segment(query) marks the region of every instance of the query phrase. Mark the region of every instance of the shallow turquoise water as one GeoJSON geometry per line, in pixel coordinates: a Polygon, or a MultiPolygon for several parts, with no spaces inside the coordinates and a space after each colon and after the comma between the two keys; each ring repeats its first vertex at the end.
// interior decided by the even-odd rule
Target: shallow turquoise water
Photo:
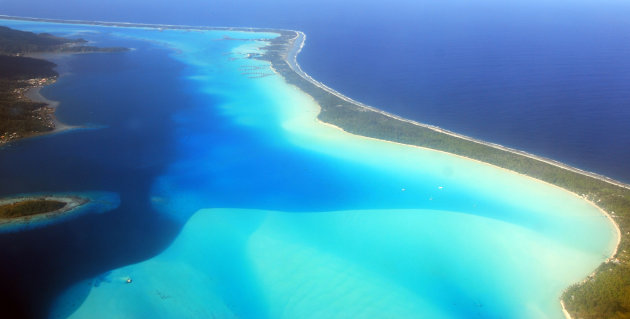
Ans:
{"type": "MultiPolygon", "coordinates": [[[[161,215],[185,225],[174,241],[164,252],[146,261],[113,270],[99,278],[78,284],[58,300],[51,317],[109,318],[123,315],[162,318],[211,317],[280,318],[386,317],[399,318],[562,318],[558,297],[564,288],[586,276],[613,251],[617,236],[611,223],[592,205],[563,190],[485,164],[443,153],[349,135],[315,120],[319,109],[312,99],[276,75],[252,79],[243,74],[244,66],[267,66],[267,62],[245,59],[248,53],[258,52],[265,42],[254,40],[275,35],[232,32],[199,32],[57,26],[60,31],[82,30],[84,35],[106,29],[114,38],[152,41],[156,47],[173,48],[172,58],[187,65],[182,83],[197,102],[192,109],[172,105],[175,157],[153,184],[148,200],[161,215]],[[221,41],[227,34],[250,41],[221,41]]],[[[30,28],[52,29],[47,24],[30,28]]]]}

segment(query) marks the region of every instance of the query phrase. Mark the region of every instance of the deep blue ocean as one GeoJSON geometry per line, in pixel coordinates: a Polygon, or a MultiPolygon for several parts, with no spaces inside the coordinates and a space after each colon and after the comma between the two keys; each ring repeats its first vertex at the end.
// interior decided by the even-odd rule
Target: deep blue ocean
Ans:
{"type": "Polygon", "coordinates": [[[298,29],[307,33],[307,43],[298,60],[305,71],[329,86],[359,101],[414,120],[439,126],[456,132],[544,156],[630,183],[630,85],[630,4],[624,1],[492,1],[410,1],[282,1],[267,2],[245,1],[107,1],[65,1],[61,3],[32,0],[5,0],[0,3],[1,14],[55,18],[197,25],[271,27],[298,29]]]}
{"type": "MultiPolygon", "coordinates": [[[[286,137],[277,106],[262,102],[261,110],[224,107],[239,94],[220,94],[203,85],[215,85],[220,92],[222,82],[202,79],[213,74],[212,66],[194,65],[195,54],[181,59],[166,47],[134,38],[77,30],[99,46],[126,46],[136,49],[130,53],[81,55],[56,58],[61,79],[41,92],[50,99],[64,101],[57,114],[65,123],[88,126],[83,130],[26,140],[1,149],[0,195],[46,191],[67,192],[91,190],[117,192],[122,206],[103,215],[90,215],[37,230],[0,235],[0,295],[4,312],[18,317],[46,317],[55,298],[69,286],[90,277],[105,282],[110,274],[163,253],[182,232],[183,223],[199,208],[238,208],[291,212],[324,212],[321,220],[308,214],[265,213],[265,227],[251,237],[262,243],[279,233],[291,243],[302,240],[316,247],[328,245],[346,255],[342,242],[350,241],[357,252],[356,260],[370,259],[369,251],[385,250],[389,257],[407,259],[397,251],[399,239],[422,246],[414,230],[399,235],[396,223],[381,232],[379,225],[390,221],[378,209],[422,209],[446,212],[439,223],[458,224],[463,213],[471,225],[524,239],[521,246],[504,248],[506,252],[531,249],[530,242],[542,247],[579,242],[580,257],[596,265],[610,236],[607,221],[597,214],[579,218],[564,213],[565,205],[593,212],[573,198],[536,193],[536,185],[486,167],[431,154],[419,171],[407,170],[406,157],[381,153],[370,163],[369,142],[351,140],[330,145],[306,138],[307,147],[286,137]],[[592,223],[603,236],[592,246],[570,236],[592,223]],[[155,207],[165,198],[174,198],[182,220],[157,213],[155,207]],[[343,150],[366,151],[361,160],[343,158],[343,150]],[[376,210],[360,216],[335,212],[350,209],[376,210]],[[523,194],[511,193],[511,179],[522,183],[523,194]],[[310,222],[328,232],[330,239],[309,228],[310,222]],[[360,220],[356,230],[342,230],[360,220]],[[362,243],[366,237],[374,241],[371,247],[362,243]],[[527,193],[541,198],[532,202],[527,193]],[[390,168],[389,161],[403,162],[390,168]],[[523,231],[535,230],[536,236],[523,231]]],[[[359,101],[416,120],[552,158],[625,181],[630,181],[630,134],[626,128],[630,121],[629,24],[625,18],[630,8],[618,2],[543,3],[525,4],[396,1],[385,4],[323,1],[296,3],[218,2],[78,1],[57,2],[0,0],[1,14],[70,19],[123,21],[172,24],[297,28],[307,33],[307,44],[298,59],[304,69],[317,79],[359,101]]],[[[221,211],[200,216],[189,228],[204,226],[225,235],[206,247],[211,253],[236,247],[242,233],[228,231],[253,226],[221,211]],[[224,216],[230,229],[219,227],[224,216]]],[[[467,286],[454,279],[444,294],[459,297],[485,290],[486,280],[496,280],[501,289],[511,289],[490,271],[475,277],[481,284],[467,286]]],[[[493,243],[501,243],[480,230],[480,243],[466,258],[483,272],[480,255],[501,266],[501,258],[494,259],[493,243]]],[[[226,71],[226,89],[238,84],[257,101],[275,100],[257,83],[226,71]]],[[[432,230],[431,219],[410,219],[425,227],[438,252],[440,243],[455,240],[455,248],[466,246],[467,239],[432,230]]],[[[458,262],[459,255],[445,252],[434,264],[424,263],[436,278],[449,277],[440,270],[458,262]]],[[[293,248],[280,241],[278,250],[249,249],[276,262],[293,248]]],[[[209,51],[200,58],[222,61],[226,43],[208,42],[209,51]]],[[[519,308],[509,300],[484,314],[487,318],[519,308]]],[[[469,301],[455,312],[463,319],[479,308],[479,301],[469,301]]],[[[297,253],[290,258],[316,265],[324,258],[297,253]]],[[[414,268],[413,263],[391,266],[374,259],[375,269],[414,268]]],[[[556,262],[565,251],[544,256],[538,267],[556,262]]],[[[534,249],[531,255],[513,256],[512,261],[541,255],[534,249]]],[[[532,286],[544,286],[546,278],[537,277],[532,286]]],[[[270,270],[286,267],[265,260],[270,270]]],[[[471,280],[466,271],[454,269],[464,279],[471,280]]],[[[186,239],[174,242],[187,249],[186,239]]],[[[545,301],[557,308],[555,299],[545,301]]]]}

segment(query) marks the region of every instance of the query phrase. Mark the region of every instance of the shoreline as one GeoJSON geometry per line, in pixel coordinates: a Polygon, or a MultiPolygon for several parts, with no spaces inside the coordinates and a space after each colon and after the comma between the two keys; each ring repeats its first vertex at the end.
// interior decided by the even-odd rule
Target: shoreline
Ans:
{"type": "MultiPolygon", "coordinates": [[[[351,104],[380,114],[396,120],[432,130],[437,132],[504,151],[523,156],[583,175],[594,178],[607,183],[630,190],[630,184],[619,181],[607,176],[577,168],[555,160],[498,144],[477,139],[464,135],[433,125],[426,124],[405,118],[365,104],[352,99],[316,80],[302,70],[297,61],[297,57],[303,48],[307,36],[301,31],[286,29],[240,27],[216,27],[158,24],[77,20],[52,19],[29,17],[20,17],[4,15],[0,15],[0,19],[24,21],[86,25],[113,27],[134,28],[167,29],[174,30],[207,31],[213,30],[228,31],[261,32],[269,32],[274,33],[293,32],[297,35],[290,40],[288,53],[284,56],[284,60],[294,72],[304,79],[323,90],[351,104]]],[[[281,71],[273,70],[282,76],[281,71]]]]}
{"type": "Polygon", "coordinates": [[[0,199],[0,205],[6,205],[24,201],[35,200],[48,200],[62,202],[66,204],[65,206],[56,210],[34,215],[16,217],[12,218],[0,218],[0,232],[11,232],[13,228],[18,228],[25,227],[29,225],[36,224],[63,218],[72,213],[76,209],[88,204],[91,200],[88,198],[76,196],[63,196],[49,194],[45,195],[23,195],[5,198],[0,199]]]}
{"type": "MultiPolygon", "coordinates": [[[[288,53],[284,56],[284,60],[294,72],[304,79],[323,90],[347,102],[364,109],[369,110],[393,119],[461,139],[533,159],[573,172],[600,180],[607,183],[630,190],[630,184],[619,181],[604,175],[577,168],[555,160],[498,144],[477,139],[436,126],[414,121],[365,104],[352,99],[316,80],[302,70],[297,61],[297,57],[303,48],[307,36],[301,31],[286,29],[240,27],[216,27],[158,24],[77,20],[50,19],[30,17],[20,17],[4,15],[0,15],[0,19],[24,21],[85,25],[112,27],[180,30],[199,31],[208,31],[212,30],[227,31],[260,32],[268,32],[275,33],[292,32],[297,35],[290,40],[288,53]]],[[[281,72],[273,70],[282,76],[281,72]]]]}
{"type": "Polygon", "coordinates": [[[570,314],[567,310],[566,308],[563,300],[560,301],[563,314],[565,317],[565,319],[573,319],[570,314]]]}
{"type": "MultiPolygon", "coordinates": [[[[347,132],[342,128],[333,124],[324,122],[316,118],[316,120],[319,124],[337,129],[347,134],[351,134],[359,138],[367,139],[369,140],[390,143],[397,145],[422,149],[446,154],[467,160],[473,161],[480,164],[492,166],[494,168],[502,170],[509,173],[518,175],[526,178],[569,193],[578,198],[587,202],[587,203],[595,208],[606,218],[613,224],[617,237],[616,243],[612,252],[605,262],[608,262],[613,259],[617,254],[621,240],[622,234],[619,226],[611,214],[605,211],[594,202],[576,193],[559,186],[537,178],[505,168],[489,163],[472,158],[444,151],[421,146],[405,144],[403,143],[359,135],[347,132]]],[[[593,271],[590,275],[596,274],[593,271]]]]}
{"type": "Polygon", "coordinates": [[[23,137],[24,138],[30,138],[32,137],[56,134],[66,131],[81,128],[81,126],[74,126],[66,124],[60,121],[55,115],[57,108],[60,104],[60,102],[51,100],[48,99],[41,94],[41,90],[43,86],[29,88],[23,95],[28,99],[33,102],[43,103],[47,104],[48,108],[52,109],[50,116],[54,124],[53,130],[45,132],[39,132],[23,137]]]}
{"type": "Polygon", "coordinates": [[[472,142],[477,143],[504,151],[534,159],[548,164],[580,174],[588,176],[623,188],[630,189],[630,184],[625,183],[603,175],[580,169],[558,161],[494,143],[477,139],[435,126],[414,121],[362,103],[354,100],[338,92],[313,78],[301,69],[297,61],[297,57],[303,48],[306,40],[306,35],[300,31],[293,31],[298,34],[293,40],[292,48],[286,58],[286,62],[293,70],[297,74],[308,81],[329,93],[334,95],[345,101],[360,107],[380,114],[390,118],[415,125],[420,127],[427,128],[439,133],[445,134],[472,142]],[[299,47],[296,43],[299,42],[299,47]]]}
{"type": "Polygon", "coordinates": [[[0,197],[0,205],[10,204],[16,202],[34,200],[49,200],[63,202],[67,205],[56,210],[38,214],[11,218],[0,218],[0,234],[7,233],[12,233],[30,230],[60,223],[87,213],[103,213],[120,207],[120,198],[118,193],[98,191],[90,191],[88,192],[73,192],[55,193],[49,192],[25,193],[10,195],[6,195],[6,197],[0,197]]]}
{"type": "MultiPolygon", "coordinates": [[[[59,78],[64,76],[55,71],[55,75],[51,75],[43,77],[32,75],[28,79],[12,80],[26,85],[13,91],[17,100],[22,101],[39,104],[44,104],[33,111],[34,115],[39,121],[36,123],[42,126],[42,128],[29,130],[13,131],[10,130],[0,138],[0,147],[9,145],[13,142],[38,137],[57,134],[75,129],[84,128],[83,126],[74,125],[70,125],[63,122],[55,115],[57,109],[61,103],[58,101],[51,100],[41,94],[41,89],[56,83],[59,78]]],[[[53,69],[58,66],[52,61],[60,57],[77,54],[94,53],[92,52],[31,52],[17,55],[25,58],[29,58],[53,64],[53,69]]]]}
{"type": "Polygon", "coordinates": [[[49,119],[48,124],[52,126],[52,129],[47,131],[34,131],[23,133],[21,136],[13,137],[9,139],[0,141],[0,148],[8,146],[15,142],[26,140],[33,138],[41,137],[58,134],[71,131],[76,129],[85,128],[82,126],[75,126],[63,123],[54,115],[61,102],[50,100],[43,96],[40,91],[44,86],[32,86],[34,87],[27,88],[21,96],[21,98],[25,99],[31,102],[39,103],[43,103],[46,105],[42,107],[45,116],[49,119]]]}
{"type": "MultiPolygon", "coordinates": [[[[573,167],[561,162],[494,143],[488,142],[463,135],[435,126],[413,121],[364,104],[347,97],[313,78],[302,70],[297,61],[297,57],[303,48],[305,43],[306,35],[301,31],[262,28],[180,26],[172,25],[144,24],[116,22],[95,22],[76,20],[62,20],[12,17],[0,15],[0,19],[18,20],[39,22],[92,25],[100,26],[184,30],[197,31],[221,30],[227,31],[262,32],[280,33],[279,40],[289,32],[296,35],[289,39],[282,39],[280,44],[269,42],[269,47],[280,48],[280,53],[273,52],[271,56],[280,58],[297,75],[323,91],[359,108],[358,112],[375,112],[394,121],[398,121],[429,130],[471,143],[474,143],[550,165],[558,169],[567,171],[630,191],[630,184],[625,183],[603,175],[573,167]]],[[[607,263],[615,258],[622,241],[622,233],[620,225],[614,218],[620,216],[609,213],[603,208],[585,195],[566,187],[556,184],[535,176],[524,173],[486,161],[435,148],[416,145],[386,139],[367,136],[357,133],[350,132],[337,125],[322,121],[316,116],[316,120],[326,125],[330,125],[347,133],[366,138],[409,146],[424,148],[457,156],[496,167],[557,187],[574,195],[586,201],[598,209],[613,225],[617,233],[617,242],[611,255],[600,266],[607,263]]],[[[275,59],[260,57],[252,57],[270,62],[273,70],[285,79],[287,84],[294,85],[306,94],[314,98],[313,96],[297,84],[287,81],[286,73],[274,67],[275,59]]],[[[560,298],[560,302],[564,316],[570,319],[571,315],[566,308],[563,297],[569,287],[564,290],[560,298]]],[[[582,284],[598,273],[599,267],[581,282],[582,284]]],[[[38,94],[40,89],[36,89],[33,94],[38,94]]],[[[570,183],[571,187],[579,187],[570,183]]],[[[320,112],[322,108],[320,104],[320,112]]]]}
{"type": "Polygon", "coordinates": [[[236,27],[225,27],[217,26],[213,27],[205,26],[179,25],[157,24],[141,23],[119,22],[99,21],[77,20],[53,19],[30,17],[24,17],[5,15],[0,14],[0,20],[28,21],[63,24],[84,25],[88,25],[108,27],[133,28],[160,29],[195,31],[209,31],[213,30],[224,31],[262,32],[279,33],[284,31],[299,32],[294,30],[271,28],[236,27]]]}
{"type": "MultiPolygon", "coordinates": [[[[630,189],[630,185],[613,179],[606,176],[576,168],[561,162],[514,149],[498,144],[480,140],[453,132],[439,127],[418,122],[404,118],[354,100],[319,82],[303,71],[297,62],[297,57],[303,48],[307,37],[302,31],[294,31],[298,34],[291,41],[291,47],[284,60],[294,72],[304,79],[323,90],[343,100],[361,108],[376,112],[387,117],[421,127],[427,128],[437,132],[504,151],[523,156],[552,165],[556,167],[599,180],[626,189],[630,189]]],[[[622,241],[622,233],[619,225],[610,214],[591,200],[573,191],[532,176],[473,158],[437,149],[382,139],[351,133],[336,125],[316,118],[317,123],[334,128],[361,138],[420,148],[452,155],[507,171],[565,191],[585,201],[595,208],[606,218],[611,222],[616,233],[616,242],[612,251],[602,264],[608,263],[614,260],[622,241]]],[[[559,298],[562,312],[566,319],[573,319],[566,307],[562,297],[569,288],[565,288],[559,298]]],[[[598,273],[599,266],[580,282],[584,283],[598,273]]],[[[272,66],[275,72],[282,76],[281,72],[276,71],[272,66]]],[[[321,106],[315,101],[321,112],[321,106]]]]}

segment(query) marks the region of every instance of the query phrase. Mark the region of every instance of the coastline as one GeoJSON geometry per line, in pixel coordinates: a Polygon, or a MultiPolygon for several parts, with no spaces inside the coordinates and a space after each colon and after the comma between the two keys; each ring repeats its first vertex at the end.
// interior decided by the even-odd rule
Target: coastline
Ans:
{"type": "Polygon", "coordinates": [[[117,193],[98,191],[88,191],[90,192],[48,193],[34,193],[18,194],[0,198],[0,205],[10,204],[16,202],[32,200],[48,200],[64,202],[65,206],[57,210],[34,215],[0,219],[0,233],[8,233],[24,231],[36,228],[45,227],[49,225],[59,223],[86,213],[103,213],[119,207],[120,203],[120,198],[117,193]]]}
{"type": "MultiPolygon", "coordinates": [[[[616,242],[609,257],[603,262],[606,263],[615,260],[619,247],[621,243],[622,233],[618,223],[614,220],[613,216],[600,207],[594,202],[583,196],[554,184],[533,177],[528,175],[517,172],[495,165],[472,158],[467,157],[460,155],[421,146],[405,144],[393,141],[385,140],[359,135],[353,134],[354,135],[359,138],[395,144],[403,146],[423,149],[446,154],[457,157],[484,165],[492,166],[493,168],[502,170],[546,185],[569,193],[573,196],[585,201],[596,209],[606,218],[611,222],[614,227],[616,234],[616,242]]],[[[342,128],[332,124],[324,122],[318,119],[316,119],[319,124],[333,128],[342,131],[347,134],[352,134],[346,131],[342,128]]],[[[597,269],[588,275],[585,280],[593,276],[597,273],[597,269]]],[[[561,300],[563,311],[565,307],[563,301],[561,300]]],[[[569,315],[568,319],[572,319],[569,315]]]]}
{"type": "Polygon", "coordinates": [[[570,314],[567,310],[566,308],[563,300],[560,300],[562,310],[563,314],[565,317],[565,319],[572,319],[571,315],[570,314]]]}
{"type": "Polygon", "coordinates": [[[78,208],[87,204],[91,201],[89,198],[76,196],[65,196],[46,194],[48,195],[23,195],[0,199],[0,205],[10,204],[23,201],[34,200],[48,200],[62,202],[66,204],[64,207],[53,211],[34,215],[4,219],[0,219],[0,232],[11,232],[22,228],[56,219],[61,219],[69,215],[78,208]]]}
{"type": "MultiPolygon", "coordinates": [[[[244,28],[204,27],[138,24],[130,23],[120,23],[94,22],[71,20],[57,20],[30,18],[14,18],[10,19],[44,22],[82,24],[102,26],[164,29],[195,30],[220,30],[258,32],[276,32],[282,35],[293,32],[296,36],[284,44],[279,56],[290,68],[295,74],[329,94],[357,107],[365,112],[369,111],[377,113],[394,121],[400,121],[421,128],[427,129],[439,134],[443,134],[472,143],[478,144],[505,152],[524,157],[550,165],[562,170],[585,176],[629,191],[630,185],[599,174],[582,170],[551,159],[546,158],[493,143],[482,141],[437,127],[402,118],[398,116],[353,100],[317,81],[301,70],[297,60],[297,56],[304,46],[306,36],[303,32],[288,30],[244,28]]],[[[618,234],[616,246],[612,254],[603,264],[605,264],[617,255],[619,247],[622,241],[621,226],[614,218],[620,216],[609,214],[603,206],[596,203],[584,194],[540,178],[489,162],[448,151],[391,140],[367,136],[355,132],[351,132],[337,125],[318,119],[317,120],[351,134],[362,137],[410,146],[425,148],[458,156],[490,165],[510,171],[565,190],[597,207],[603,215],[611,221],[618,234]]],[[[288,81],[285,72],[274,67],[275,61],[269,60],[264,57],[253,57],[271,62],[273,70],[281,76],[290,84],[295,85],[307,94],[300,86],[288,81]]],[[[565,305],[562,296],[560,301],[565,317],[572,318],[565,305]]],[[[597,274],[599,267],[589,276],[583,282],[587,281],[593,274],[597,274]]],[[[7,19],[7,16],[0,16],[0,19],[7,19]]],[[[36,89],[33,94],[39,93],[39,89],[36,89]]]]}
{"type": "MultiPolygon", "coordinates": [[[[555,160],[498,144],[477,139],[436,126],[410,120],[352,99],[316,80],[302,70],[297,61],[297,57],[305,45],[306,35],[301,31],[285,29],[241,27],[216,27],[158,24],[119,22],[51,19],[28,17],[19,17],[4,15],[0,15],[0,19],[23,21],[102,26],[109,27],[138,28],[201,31],[219,30],[228,31],[259,32],[269,32],[281,34],[288,32],[295,33],[295,38],[289,39],[288,48],[283,61],[297,74],[305,80],[325,91],[341,99],[358,107],[374,112],[392,119],[410,124],[471,142],[476,143],[536,160],[573,172],[600,180],[607,183],[630,190],[630,184],[596,173],[577,168],[555,160]]],[[[275,72],[282,76],[282,73],[271,66],[275,72]]],[[[54,102],[46,99],[42,97],[45,101],[54,102]]]]}
{"type": "MultiPolygon", "coordinates": [[[[122,51],[122,48],[107,48],[101,50],[94,47],[87,47],[81,51],[45,51],[47,50],[33,52],[19,53],[14,57],[19,58],[25,58],[50,65],[50,71],[54,74],[27,74],[18,79],[7,79],[9,84],[18,87],[9,91],[2,93],[10,95],[16,102],[29,103],[32,105],[38,105],[33,109],[26,110],[32,114],[26,127],[8,127],[0,133],[0,147],[20,140],[47,135],[56,134],[74,129],[83,128],[83,126],[68,125],[60,120],[55,113],[61,102],[50,100],[41,94],[42,88],[56,83],[61,76],[54,69],[58,66],[52,61],[60,57],[78,54],[101,52],[109,52],[122,51]],[[92,51],[84,51],[88,49],[92,51]]],[[[12,120],[10,116],[7,122],[10,124],[12,120]]]]}
{"type": "MultiPolygon", "coordinates": [[[[444,134],[471,142],[480,144],[517,155],[523,156],[566,170],[626,189],[630,189],[630,185],[596,173],[587,171],[570,166],[564,163],[497,144],[476,139],[434,126],[413,121],[367,105],[347,97],[313,78],[302,70],[297,61],[297,57],[304,47],[306,36],[303,32],[295,31],[296,35],[291,41],[291,47],[284,58],[287,65],[297,74],[305,80],[325,91],[339,98],[360,108],[378,113],[389,118],[432,130],[438,133],[444,134]]],[[[520,175],[566,191],[587,202],[594,207],[611,222],[617,235],[616,243],[611,253],[602,264],[606,264],[612,261],[620,262],[616,257],[623,238],[620,226],[612,215],[587,197],[571,190],[538,178],[490,163],[473,158],[454,153],[428,147],[409,144],[352,133],[337,125],[323,121],[317,117],[317,121],[323,125],[333,127],[349,134],[364,138],[432,150],[449,154],[488,165],[520,175]]],[[[566,319],[573,319],[566,306],[563,297],[570,287],[564,290],[559,298],[562,312],[566,319]]],[[[584,283],[597,275],[599,267],[579,282],[584,283]]],[[[275,69],[272,61],[272,69],[282,76],[282,72],[275,69]]]]}
{"type": "Polygon", "coordinates": [[[607,261],[612,259],[617,253],[621,240],[622,235],[619,226],[611,214],[605,211],[594,202],[583,196],[554,184],[533,177],[522,173],[517,172],[492,164],[464,156],[444,151],[416,145],[411,145],[393,141],[379,139],[350,133],[338,126],[317,119],[317,122],[323,125],[331,127],[344,132],[345,133],[354,135],[359,138],[389,143],[404,146],[428,150],[458,157],[466,160],[473,161],[480,164],[492,166],[493,168],[498,169],[527,178],[554,188],[565,191],[578,198],[587,202],[587,203],[595,208],[610,221],[613,225],[617,234],[617,240],[612,253],[607,261]]]}
{"type": "MultiPolygon", "coordinates": [[[[296,59],[297,56],[304,46],[305,36],[301,31],[295,31],[300,34],[295,38],[302,37],[299,47],[294,44],[293,47],[298,48],[294,53],[287,57],[287,64],[297,69],[296,73],[328,92],[357,105],[371,110],[392,118],[410,123],[419,126],[428,128],[438,132],[465,139],[469,141],[482,144],[516,154],[521,155],[553,165],[560,168],[565,169],[603,181],[623,188],[630,189],[630,184],[623,183],[598,174],[578,169],[557,161],[524,152],[506,147],[500,145],[479,140],[436,127],[401,118],[397,116],[353,100],[315,80],[300,69],[296,59]]],[[[360,135],[349,132],[334,124],[323,121],[317,117],[316,121],[323,125],[335,128],[347,134],[352,134],[360,138],[390,143],[405,146],[429,150],[451,155],[506,171],[544,184],[570,193],[572,195],[585,201],[595,208],[612,223],[617,234],[617,240],[612,252],[605,262],[608,262],[616,256],[621,242],[622,235],[620,227],[611,214],[604,210],[593,201],[580,194],[559,186],[531,176],[473,158],[461,155],[427,147],[402,143],[360,135]]],[[[593,271],[589,276],[595,275],[596,271],[593,271]]],[[[561,301],[563,308],[565,304],[561,301]]]]}
{"type": "Polygon", "coordinates": [[[96,21],[78,20],[51,19],[30,17],[19,17],[0,14],[0,20],[5,20],[26,21],[52,23],[63,24],[84,25],[88,25],[108,27],[133,28],[158,29],[197,31],[209,31],[213,30],[224,31],[262,32],[269,32],[280,33],[285,31],[298,32],[293,30],[287,30],[268,28],[238,27],[225,27],[217,26],[213,27],[203,26],[178,25],[158,24],[137,23],[121,22],[96,21]]]}
{"type": "Polygon", "coordinates": [[[306,80],[329,93],[334,95],[345,101],[360,107],[380,114],[390,118],[417,126],[427,128],[439,133],[445,134],[472,142],[495,148],[518,155],[527,157],[564,169],[580,174],[588,176],[623,188],[630,189],[630,184],[624,183],[603,175],[573,167],[558,161],[497,144],[477,139],[450,131],[439,127],[410,120],[354,100],[346,96],[316,80],[302,70],[297,61],[297,57],[303,48],[306,40],[306,35],[300,31],[293,31],[297,33],[296,37],[292,40],[293,44],[288,55],[287,53],[286,62],[293,70],[296,73],[306,80]]]}
{"type": "Polygon", "coordinates": [[[66,124],[62,122],[55,116],[55,112],[60,103],[59,101],[50,100],[43,96],[40,91],[44,87],[33,87],[28,89],[24,95],[25,97],[34,102],[46,103],[48,108],[52,109],[50,116],[54,124],[53,130],[46,132],[38,132],[23,138],[28,138],[37,136],[41,136],[51,134],[55,134],[74,129],[81,128],[80,126],[74,126],[66,124]]]}
{"type": "MultiPolygon", "coordinates": [[[[290,39],[289,48],[283,58],[285,63],[297,74],[303,79],[332,95],[361,109],[374,112],[394,120],[411,124],[418,127],[426,128],[438,133],[447,135],[470,142],[479,144],[516,155],[525,157],[548,164],[560,169],[565,170],[591,178],[628,190],[630,185],[599,174],[579,169],[557,161],[493,143],[479,140],[434,126],[413,121],[364,104],[347,97],[313,78],[302,70],[297,62],[297,56],[304,47],[306,35],[299,31],[295,31],[295,37],[290,39]]],[[[402,145],[422,148],[445,153],[481,163],[505,170],[563,190],[585,201],[594,207],[606,218],[611,222],[616,233],[616,242],[610,254],[603,263],[580,282],[573,285],[583,284],[597,275],[601,266],[610,262],[621,263],[616,257],[623,238],[620,225],[614,218],[614,212],[611,214],[586,195],[536,177],[491,163],[463,155],[434,148],[410,144],[384,139],[367,136],[351,132],[338,125],[322,120],[318,116],[317,120],[320,124],[332,127],[342,131],[359,137],[402,145]]],[[[565,289],[559,298],[562,311],[566,319],[573,319],[564,302],[565,295],[572,286],[565,289]]],[[[270,60],[272,69],[286,80],[287,79],[280,70],[274,68],[274,61],[270,60]]],[[[294,85],[299,89],[304,91],[299,85],[287,81],[288,84],[294,85]]],[[[320,106],[320,115],[322,110],[320,103],[314,98],[315,102],[320,106]]]]}

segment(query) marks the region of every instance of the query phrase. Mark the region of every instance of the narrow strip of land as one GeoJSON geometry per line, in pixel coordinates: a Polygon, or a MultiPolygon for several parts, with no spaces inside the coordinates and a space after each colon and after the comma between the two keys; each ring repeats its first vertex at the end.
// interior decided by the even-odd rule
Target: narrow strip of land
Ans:
{"type": "Polygon", "coordinates": [[[0,231],[4,227],[21,224],[56,218],[69,213],[75,209],[89,202],[88,198],[76,196],[44,195],[27,195],[0,199],[0,231]]]}
{"type": "Polygon", "coordinates": [[[524,156],[568,170],[602,180],[617,186],[630,189],[630,184],[624,183],[603,175],[573,167],[558,161],[528,153],[523,151],[507,147],[502,145],[481,140],[460,134],[432,125],[422,123],[408,119],[399,116],[365,104],[354,100],[338,92],[313,78],[302,70],[297,61],[297,57],[304,46],[306,38],[304,32],[296,31],[297,35],[292,40],[293,44],[287,55],[287,62],[294,72],[303,78],[329,93],[334,95],[345,101],[396,120],[405,122],[459,138],[499,149],[505,151],[524,156]]]}
{"type": "Polygon", "coordinates": [[[630,185],[598,174],[578,169],[557,161],[458,134],[438,127],[412,121],[357,102],[317,81],[301,70],[296,58],[304,46],[305,35],[297,31],[279,31],[281,36],[270,41],[265,53],[260,59],[269,61],[276,72],[283,76],[288,83],[296,86],[314,98],[322,109],[317,119],[353,134],[399,143],[438,150],[480,161],[519,173],[567,190],[597,206],[600,210],[615,226],[618,236],[617,246],[611,256],[583,281],[568,288],[561,297],[561,307],[568,318],[621,318],[630,312],[630,257],[628,253],[630,228],[630,185]]]}
{"type": "Polygon", "coordinates": [[[0,19],[8,19],[71,24],[83,24],[101,26],[185,30],[196,31],[213,30],[259,32],[272,32],[281,35],[268,41],[264,54],[249,57],[270,62],[273,69],[284,78],[287,83],[294,85],[314,98],[321,108],[318,119],[352,134],[399,143],[438,150],[480,161],[532,177],[567,190],[593,203],[618,226],[621,237],[615,253],[596,269],[594,273],[583,281],[567,289],[562,297],[562,304],[567,314],[576,318],[625,318],[630,312],[630,239],[630,185],[601,175],[575,168],[560,162],[496,144],[475,139],[434,126],[412,121],[357,102],[320,83],[301,70],[297,62],[297,57],[304,45],[305,35],[299,31],[270,29],[185,26],[108,22],[101,22],[12,17],[0,15],[0,19]]]}

